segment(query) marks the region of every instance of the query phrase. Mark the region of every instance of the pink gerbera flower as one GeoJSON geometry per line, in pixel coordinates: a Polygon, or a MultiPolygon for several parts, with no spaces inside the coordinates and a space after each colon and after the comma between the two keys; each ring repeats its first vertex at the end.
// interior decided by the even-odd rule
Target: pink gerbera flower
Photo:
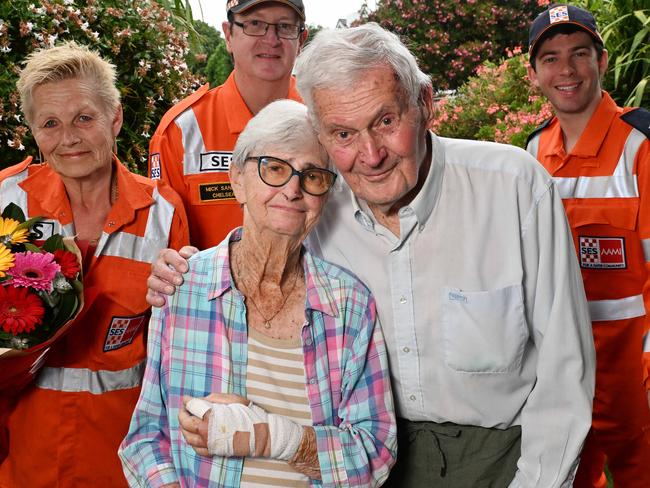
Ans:
{"type": "Polygon", "coordinates": [[[11,270],[12,282],[13,286],[19,286],[30,287],[37,290],[44,290],[49,292],[52,288],[52,282],[58,271],[60,271],[60,265],[55,262],[53,254],[49,253],[36,253],[29,251],[21,253],[16,253],[14,266],[11,270]]]}

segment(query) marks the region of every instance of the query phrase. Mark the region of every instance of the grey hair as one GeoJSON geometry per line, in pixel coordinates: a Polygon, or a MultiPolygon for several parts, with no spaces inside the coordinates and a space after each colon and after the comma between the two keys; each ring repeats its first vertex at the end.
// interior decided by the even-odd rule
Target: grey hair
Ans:
{"type": "Polygon", "coordinates": [[[272,156],[274,154],[262,154],[271,149],[278,149],[289,152],[298,151],[313,147],[315,144],[319,149],[321,158],[330,169],[331,164],[324,148],[320,143],[308,116],[307,108],[301,103],[291,100],[278,100],[271,103],[258,112],[248,123],[240,135],[233,151],[232,164],[242,169],[248,157],[265,155],[272,156]]]}
{"type": "Polygon", "coordinates": [[[120,94],[116,86],[116,66],[103,59],[97,52],[69,40],[54,47],[38,49],[27,56],[24,62],[24,67],[20,73],[17,85],[21,103],[21,108],[28,123],[31,124],[33,112],[32,94],[36,87],[43,84],[71,79],[78,79],[89,78],[93,83],[93,89],[99,96],[106,109],[113,112],[117,109],[120,103],[120,94]]]}
{"type": "MultiPolygon", "coordinates": [[[[314,38],[302,51],[296,61],[295,70],[298,91],[308,107],[312,118],[317,116],[313,96],[315,89],[340,89],[353,88],[355,84],[368,70],[386,67],[391,68],[407,102],[413,107],[419,107],[427,111],[427,106],[422,99],[431,93],[432,85],[430,77],[420,70],[416,59],[413,55],[397,36],[374,23],[368,23],[357,27],[346,29],[325,29],[318,32],[314,38]]],[[[430,113],[423,113],[425,120],[430,117],[430,113]]]]}

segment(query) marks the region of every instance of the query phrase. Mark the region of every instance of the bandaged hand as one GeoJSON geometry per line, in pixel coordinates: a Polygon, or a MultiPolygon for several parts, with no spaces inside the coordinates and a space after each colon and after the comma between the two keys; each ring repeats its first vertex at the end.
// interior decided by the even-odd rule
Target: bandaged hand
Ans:
{"type": "Polygon", "coordinates": [[[236,456],[264,457],[288,461],[292,459],[299,447],[302,439],[303,427],[285,416],[267,413],[265,410],[251,402],[247,405],[236,403],[223,404],[210,402],[204,399],[192,398],[186,402],[186,409],[193,415],[208,422],[207,431],[207,450],[212,455],[231,457],[236,456]]]}

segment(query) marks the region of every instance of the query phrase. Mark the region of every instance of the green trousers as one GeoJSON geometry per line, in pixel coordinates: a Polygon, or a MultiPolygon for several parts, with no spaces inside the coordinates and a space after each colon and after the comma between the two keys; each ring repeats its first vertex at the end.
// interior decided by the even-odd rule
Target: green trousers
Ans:
{"type": "Polygon", "coordinates": [[[517,468],[516,463],[520,456],[521,429],[518,425],[505,430],[470,426],[457,425],[452,423],[414,422],[398,418],[398,451],[397,462],[384,486],[390,488],[506,488],[513,479],[517,468]]]}

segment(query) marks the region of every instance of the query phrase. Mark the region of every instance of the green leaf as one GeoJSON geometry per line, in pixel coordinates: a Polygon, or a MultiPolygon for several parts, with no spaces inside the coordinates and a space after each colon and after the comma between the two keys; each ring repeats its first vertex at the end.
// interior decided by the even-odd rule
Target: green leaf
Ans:
{"type": "Polygon", "coordinates": [[[23,222],[17,226],[17,230],[24,229],[31,229],[35,223],[42,219],[42,217],[41,216],[37,216],[32,218],[31,218],[23,222]]]}
{"type": "Polygon", "coordinates": [[[2,218],[10,218],[16,220],[20,222],[25,222],[25,216],[21,208],[13,202],[6,206],[2,213],[2,218]]]}
{"type": "Polygon", "coordinates": [[[61,296],[58,309],[51,324],[51,330],[57,330],[73,316],[78,307],[78,299],[77,294],[73,291],[71,291],[62,295],[61,296]]]}
{"type": "Polygon", "coordinates": [[[41,249],[37,246],[29,242],[25,242],[27,243],[23,243],[23,245],[27,251],[30,251],[36,253],[41,253],[41,249]]]}
{"type": "Polygon", "coordinates": [[[48,252],[53,252],[57,250],[65,249],[63,241],[63,237],[59,234],[54,234],[44,242],[42,249],[48,252]]]}

